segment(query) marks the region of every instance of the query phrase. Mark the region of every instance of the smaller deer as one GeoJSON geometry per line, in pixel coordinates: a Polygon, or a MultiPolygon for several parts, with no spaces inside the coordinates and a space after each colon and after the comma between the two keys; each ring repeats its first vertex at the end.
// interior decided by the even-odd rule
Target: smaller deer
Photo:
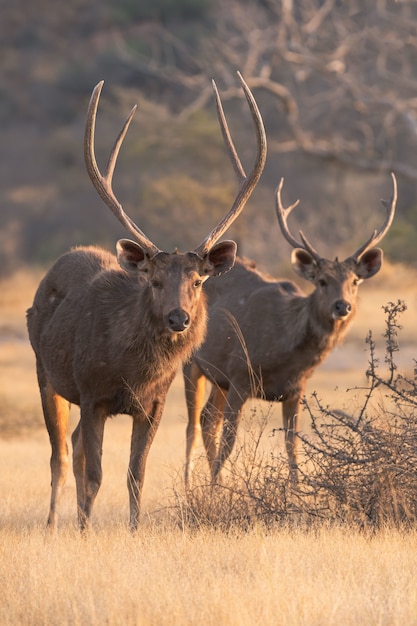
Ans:
{"type": "Polygon", "coordinates": [[[85,157],[88,173],[98,193],[114,214],[136,241],[122,239],[117,244],[117,259],[107,251],[94,247],[77,248],[60,257],[42,280],[27,315],[29,337],[36,356],[37,373],[45,421],[52,449],[51,462],[52,486],[48,525],[53,528],[57,522],[57,504],[65,482],[68,468],[68,449],[66,440],[70,403],[80,406],[80,420],[72,436],[73,450],[73,466],[76,482],[79,527],[83,529],[88,525],[94,503],[102,481],[102,443],[106,418],[121,413],[132,415],[133,423],[128,478],[131,530],[137,529],[147,456],[161,418],[167,392],[178,368],[203,341],[206,331],[207,311],[202,285],[208,278],[228,271],[235,264],[236,244],[232,241],[217,242],[242,210],[260,178],[266,160],[266,138],[262,119],[252,94],[239,74],[255,127],[257,142],[257,156],[249,177],[245,173],[230,136],[217,88],[213,82],[221,131],[239,182],[237,195],[228,213],[194,250],[186,253],[160,251],[125,213],[113,192],[112,179],[119,150],[131,121],[135,108],[131,112],[114,144],[104,177],[99,171],[94,154],[95,123],[102,82],[93,91],[88,109],[84,145],[85,157]]]}
{"type": "Polygon", "coordinates": [[[341,341],[356,312],[358,287],[362,280],[372,277],[380,270],[383,257],[382,250],[376,247],[390,228],[395,212],[397,196],[396,178],[392,175],[394,190],[391,203],[383,202],[387,209],[386,219],[381,229],[373,232],[369,239],[350,256],[343,261],[325,259],[315,250],[300,230],[300,242],[291,234],[287,224],[288,217],[298,202],[287,208],[283,207],[281,197],[283,179],[276,192],[276,210],[281,231],[293,248],[291,259],[293,268],[298,275],[312,282],[315,288],[309,295],[304,294],[293,282],[278,280],[263,275],[255,269],[254,264],[238,258],[233,269],[223,277],[206,285],[204,289],[208,299],[209,321],[206,340],[183,370],[188,416],[186,439],[185,483],[189,486],[195,448],[201,430],[213,481],[217,479],[220,471],[233,449],[242,408],[247,399],[253,397],[282,403],[285,442],[292,480],[297,481],[297,433],[299,426],[300,405],[305,393],[306,381],[335,345],[341,341]],[[204,407],[205,382],[207,378],[212,384],[210,395],[204,407]]]}

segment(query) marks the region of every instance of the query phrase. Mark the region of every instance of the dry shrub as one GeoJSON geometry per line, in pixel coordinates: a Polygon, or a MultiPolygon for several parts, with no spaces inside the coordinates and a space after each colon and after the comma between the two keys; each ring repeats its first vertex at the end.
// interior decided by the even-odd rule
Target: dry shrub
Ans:
{"type": "Polygon", "coordinates": [[[370,332],[367,338],[369,349],[369,367],[366,373],[369,384],[363,404],[355,414],[327,410],[316,396],[316,411],[307,405],[312,424],[312,437],[303,437],[305,452],[312,470],[302,475],[309,501],[313,499],[318,509],[330,519],[352,522],[362,525],[378,527],[384,524],[402,525],[414,522],[417,516],[417,378],[405,378],[397,369],[394,355],[399,351],[398,334],[401,328],[397,320],[406,307],[402,301],[384,306],[386,317],[386,349],[385,362],[389,372],[386,376],[380,375],[380,365],[375,356],[375,343],[370,332]],[[371,401],[377,389],[382,395],[376,410],[371,408],[371,401]]]}
{"type": "Polygon", "coordinates": [[[323,404],[317,395],[313,393],[313,403],[303,402],[311,420],[311,434],[300,435],[303,460],[299,467],[301,478],[296,486],[289,481],[287,460],[283,455],[266,452],[261,443],[268,425],[268,416],[263,416],[255,429],[247,430],[228,464],[227,473],[220,484],[211,485],[194,477],[194,485],[184,497],[176,496],[176,510],[182,527],[212,526],[228,531],[237,528],[245,530],[259,524],[270,528],[280,524],[303,526],[325,523],[333,523],[375,529],[385,525],[403,527],[412,524],[417,518],[417,378],[408,378],[399,373],[394,360],[398,349],[399,317],[406,307],[402,301],[384,306],[386,318],[386,351],[385,362],[389,373],[381,374],[371,332],[366,339],[369,350],[369,367],[366,373],[368,382],[363,402],[353,413],[330,409],[323,404]]]}
{"type": "Polygon", "coordinates": [[[198,529],[205,528],[221,529],[226,532],[237,530],[247,530],[260,525],[267,527],[282,522],[288,523],[291,517],[297,511],[292,502],[294,498],[288,476],[288,463],[286,458],[264,454],[259,445],[266,426],[264,421],[257,433],[246,432],[236,452],[229,461],[227,469],[221,481],[216,484],[209,483],[205,474],[193,474],[193,486],[187,490],[185,498],[179,490],[176,494],[176,511],[181,527],[198,529]]]}

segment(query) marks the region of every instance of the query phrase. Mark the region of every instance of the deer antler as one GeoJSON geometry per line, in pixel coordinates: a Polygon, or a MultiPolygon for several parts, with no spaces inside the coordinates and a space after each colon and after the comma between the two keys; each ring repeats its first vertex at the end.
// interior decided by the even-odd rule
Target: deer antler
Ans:
{"type": "Polygon", "coordinates": [[[309,242],[301,230],[299,232],[301,243],[290,232],[287,221],[290,214],[295,207],[299,204],[299,199],[288,208],[284,208],[281,197],[281,193],[284,182],[284,178],[281,178],[279,185],[276,191],[276,211],[278,220],[282,233],[287,241],[295,248],[303,248],[311,254],[311,256],[317,260],[321,258],[319,254],[309,242]]]}
{"type": "MultiPolygon", "coordinates": [[[[294,247],[302,247],[312,255],[318,261],[321,257],[307,239],[301,230],[299,232],[302,244],[296,240],[289,230],[287,222],[289,216],[291,212],[298,204],[299,200],[287,208],[283,208],[281,195],[284,179],[281,178],[280,183],[276,191],[276,210],[279,224],[282,232],[286,240],[294,247]]],[[[393,184],[393,194],[390,202],[383,200],[381,201],[387,210],[387,215],[384,223],[379,231],[375,230],[365,243],[359,247],[356,251],[350,258],[357,261],[370,247],[375,247],[384,237],[390,228],[395,214],[397,198],[397,184],[395,175],[391,173],[393,184]]]]}
{"type": "Polygon", "coordinates": [[[375,230],[366,242],[356,250],[356,251],[350,258],[356,261],[371,247],[375,247],[384,237],[390,228],[395,214],[397,198],[397,182],[394,173],[391,173],[393,184],[393,194],[390,202],[382,200],[383,207],[384,205],[387,210],[387,214],[384,223],[379,231],[375,230]]]}
{"type": "Polygon", "coordinates": [[[257,156],[252,170],[247,177],[245,173],[234,145],[230,134],[220,98],[215,82],[213,80],[213,86],[215,94],[219,121],[223,136],[229,155],[232,164],[239,182],[239,186],[237,194],[231,208],[227,214],[197,247],[194,251],[200,256],[204,256],[239,215],[253,191],[262,173],[266,160],[267,146],[266,135],[262,118],[254,98],[249,88],[239,72],[237,73],[250,109],[255,126],[257,138],[257,156]]]}
{"type": "Polygon", "coordinates": [[[112,188],[112,179],[116,163],[120,148],[136,109],[136,106],[133,107],[122,128],[115,142],[110,154],[105,175],[101,174],[96,161],[94,149],[95,126],[98,104],[104,81],[102,81],[97,84],[92,93],[87,114],[84,142],[84,151],[86,167],[91,180],[98,193],[110,209],[114,215],[147,252],[152,257],[160,251],[146,236],[132,220],[127,216],[115,195],[112,188]]]}
{"type": "MultiPolygon", "coordinates": [[[[253,191],[262,173],[266,159],[266,135],[262,119],[254,98],[248,86],[238,71],[239,77],[255,124],[258,146],[256,160],[251,173],[247,177],[242,166],[231,137],[217,88],[213,80],[219,120],[224,140],[234,169],[239,181],[239,189],[232,207],[226,215],[200,244],[194,251],[200,256],[204,256],[237,217],[241,212],[253,191]]],[[[96,190],[115,216],[122,224],[139,242],[152,257],[160,251],[146,236],[132,220],[127,216],[112,190],[112,179],[119,151],[137,106],[132,109],[119,134],[111,151],[105,174],[101,174],[96,161],[94,148],[95,123],[99,99],[104,81],[100,81],[93,90],[88,109],[85,132],[84,151],[87,170],[96,190]]]]}

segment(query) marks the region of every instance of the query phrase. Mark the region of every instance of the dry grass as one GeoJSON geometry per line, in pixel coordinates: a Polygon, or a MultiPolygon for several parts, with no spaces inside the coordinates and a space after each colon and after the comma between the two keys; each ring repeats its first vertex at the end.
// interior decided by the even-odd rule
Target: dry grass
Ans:
{"type": "Polygon", "coordinates": [[[414,581],[417,564],[417,531],[403,532],[386,529],[370,535],[344,527],[322,528],[314,532],[283,528],[269,532],[257,528],[245,533],[224,533],[206,530],[182,533],[158,507],[169,499],[164,490],[169,488],[174,469],[156,457],[167,447],[167,440],[156,442],[156,453],[149,467],[143,524],[136,537],[127,531],[127,495],[124,479],[127,456],[128,423],[123,420],[119,427],[113,421],[106,443],[105,478],[94,515],[94,530],[82,540],[75,527],[74,485],[71,478],[64,497],[60,532],[51,538],[45,534],[44,525],[49,491],[48,447],[45,436],[0,443],[1,546],[0,573],[0,622],[3,626],[51,624],[85,625],[120,624],[138,625],[217,624],[246,626],[251,624],[309,626],[329,624],[347,625],[414,624],[417,612],[417,589],[414,581]]]}
{"type": "Polygon", "coordinates": [[[3,626],[51,624],[92,626],[105,624],[150,625],[172,625],[243,626],[255,624],[296,626],[376,624],[393,625],[414,624],[417,611],[415,576],[417,564],[416,533],[401,534],[386,531],[370,537],[340,529],[323,530],[314,534],[282,530],[279,534],[267,535],[258,533],[230,536],[208,531],[192,536],[159,526],[146,526],[137,537],[132,537],[124,528],[110,526],[83,540],[71,529],[46,542],[41,531],[22,532],[19,528],[2,532],[2,583],[0,591],[0,619],[3,626]]]}
{"type": "MultiPolygon", "coordinates": [[[[371,535],[348,527],[325,527],[307,531],[293,527],[267,530],[256,527],[247,532],[224,533],[210,529],[182,532],[168,508],[172,503],[173,487],[181,482],[185,448],[185,406],[181,381],[178,377],[169,395],[165,415],[150,454],[144,491],[142,525],[136,537],[127,532],[128,506],[126,477],[129,449],[130,420],[124,417],[108,421],[104,445],[104,479],[93,516],[93,532],[81,540],[75,526],[75,485],[71,474],[63,495],[59,533],[49,538],[44,531],[49,499],[49,444],[42,423],[32,352],[25,338],[24,310],[30,305],[37,280],[24,273],[2,285],[0,328],[0,431],[4,435],[0,440],[0,621],[1,625],[80,624],[175,625],[179,624],[266,625],[399,625],[416,623],[417,593],[414,576],[417,569],[417,532],[383,529],[371,535]]],[[[415,322],[415,276],[387,268],[386,281],[363,286],[358,318],[345,345],[337,349],[309,382],[309,392],[316,390],[329,404],[343,405],[346,388],[362,385],[368,358],[363,341],[370,327],[379,338],[384,326],[383,304],[402,298],[410,307],[402,320],[404,327],[404,368],[412,368],[417,329],[415,322]]],[[[280,407],[272,407],[270,427],[280,427],[280,407]]]]}

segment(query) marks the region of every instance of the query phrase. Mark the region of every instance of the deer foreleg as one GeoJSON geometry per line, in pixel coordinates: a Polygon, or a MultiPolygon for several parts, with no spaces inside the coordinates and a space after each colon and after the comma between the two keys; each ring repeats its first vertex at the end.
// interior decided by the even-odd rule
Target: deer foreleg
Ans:
{"type": "Polygon", "coordinates": [[[80,425],[81,431],[76,441],[76,461],[81,464],[76,468],[77,494],[80,498],[78,510],[78,518],[80,529],[83,530],[88,526],[93,506],[102,481],[102,448],[105,422],[107,416],[103,409],[94,409],[82,405],[80,425]],[[81,465],[83,454],[85,458],[85,471],[81,473],[81,465]],[[83,502],[81,502],[82,493],[84,495],[83,502]]]}
{"type": "Polygon", "coordinates": [[[164,401],[155,401],[150,411],[146,413],[134,417],[133,422],[130,459],[127,480],[130,504],[130,529],[133,531],[137,529],[139,522],[141,496],[144,482],[146,463],[149,451],[159,425],[162,415],[164,405],[164,401]]]}
{"type": "Polygon", "coordinates": [[[200,416],[204,401],[206,383],[206,379],[198,365],[194,361],[185,366],[183,371],[184,375],[185,392],[188,414],[188,422],[186,432],[186,452],[185,475],[185,485],[188,490],[191,474],[193,467],[193,457],[201,431],[200,416]]]}
{"type": "Polygon", "coordinates": [[[81,521],[82,511],[84,510],[85,502],[85,495],[86,491],[85,486],[85,482],[86,478],[85,473],[85,455],[82,442],[81,421],[80,421],[77,426],[72,435],[73,457],[73,471],[76,483],[77,503],[77,512],[79,525],[81,526],[81,521]]]}
{"type": "Polygon", "coordinates": [[[66,433],[68,424],[70,405],[66,400],[57,394],[49,381],[44,384],[38,370],[39,381],[45,422],[49,435],[52,451],[50,462],[51,472],[51,494],[50,507],[47,524],[50,528],[55,528],[57,521],[57,506],[66,480],[68,468],[68,448],[66,438],[66,433]]]}

